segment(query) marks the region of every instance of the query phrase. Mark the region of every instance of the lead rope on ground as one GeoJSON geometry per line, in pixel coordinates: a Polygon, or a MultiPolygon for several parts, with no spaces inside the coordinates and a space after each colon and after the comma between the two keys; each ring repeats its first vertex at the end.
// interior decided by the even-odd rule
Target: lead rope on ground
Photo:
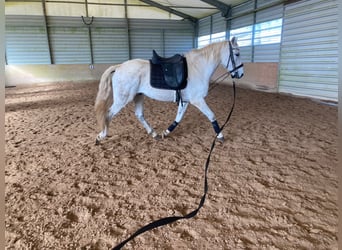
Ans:
{"type": "Polygon", "coordinates": [[[174,222],[181,219],[189,219],[195,216],[203,206],[205,201],[208,190],[208,181],[207,179],[210,160],[212,152],[214,149],[217,135],[219,134],[228,123],[233,112],[235,105],[236,91],[235,82],[233,79],[233,102],[229,115],[228,115],[226,120],[222,126],[221,125],[220,130],[216,135],[213,141],[206,161],[205,168],[204,189],[204,193],[197,208],[191,212],[184,216],[177,216],[165,217],[152,222],[144,226],[139,229],[128,238],[111,249],[114,250],[118,250],[122,248],[125,244],[132,240],[139,235],[145,232],[174,222]]]}

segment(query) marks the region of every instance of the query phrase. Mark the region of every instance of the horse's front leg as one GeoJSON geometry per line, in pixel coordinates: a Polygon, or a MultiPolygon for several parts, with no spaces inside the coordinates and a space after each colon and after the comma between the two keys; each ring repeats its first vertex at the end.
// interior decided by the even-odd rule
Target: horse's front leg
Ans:
{"type": "Polygon", "coordinates": [[[153,138],[158,140],[160,137],[149,124],[145,119],[144,116],[144,96],[141,94],[137,94],[134,99],[135,105],[135,114],[140,123],[141,123],[146,130],[148,134],[152,135],[153,138]]]}
{"type": "Polygon", "coordinates": [[[189,103],[187,102],[180,102],[179,101],[177,114],[175,120],[167,129],[163,131],[161,137],[162,135],[162,139],[163,138],[169,135],[178,125],[184,116],[185,113],[187,109],[189,103]]]}
{"type": "Polygon", "coordinates": [[[208,118],[212,125],[214,130],[217,135],[217,140],[222,143],[224,142],[224,137],[222,133],[218,123],[215,117],[215,115],[211,110],[207,104],[204,99],[198,99],[200,100],[191,101],[191,105],[192,104],[195,106],[208,118]]]}

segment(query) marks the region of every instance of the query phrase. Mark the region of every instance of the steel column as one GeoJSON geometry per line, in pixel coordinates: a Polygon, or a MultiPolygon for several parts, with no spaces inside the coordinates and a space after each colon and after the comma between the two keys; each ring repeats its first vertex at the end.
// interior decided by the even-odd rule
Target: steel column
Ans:
{"type": "Polygon", "coordinates": [[[46,35],[48,47],[49,52],[50,64],[54,64],[53,54],[52,54],[50,37],[47,21],[46,5],[46,1],[44,0],[41,1],[42,5],[43,12],[44,18],[44,24],[46,35]]]}

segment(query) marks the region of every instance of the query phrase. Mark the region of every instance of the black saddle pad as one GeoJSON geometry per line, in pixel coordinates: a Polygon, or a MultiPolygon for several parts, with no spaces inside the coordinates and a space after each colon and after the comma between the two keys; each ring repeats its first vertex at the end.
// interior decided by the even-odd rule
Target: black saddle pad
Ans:
{"type": "Polygon", "coordinates": [[[187,74],[188,76],[186,58],[178,54],[168,58],[164,58],[159,56],[154,50],[153,53],[153,57],[150,61],[151,69],[151,85],[156,88],[163,89],[176,90],[180,90],[185,88],[187,84],[187,74]]]}

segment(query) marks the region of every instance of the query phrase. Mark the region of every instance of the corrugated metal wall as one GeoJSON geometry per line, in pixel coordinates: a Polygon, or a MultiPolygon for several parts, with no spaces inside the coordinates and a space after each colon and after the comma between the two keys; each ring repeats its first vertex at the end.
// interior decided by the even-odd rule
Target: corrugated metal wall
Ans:
{"type": "Polygon", "coordinates": [[[88,29],[85,27],[51,27],[50,30],[50,34],[52,49],[52,54],[53,60],[55,64],[90,64],[91,62],[89,37],[88,36],[88,29]]]}
{"type": "Polygon", "coordinates": [[[93,24],[91,26],[91,30],[93,50],[94,63],[120,63],[129,59],[128,27],[127,20],[123,19],[115,18],[94,18],[93,24]]]}
{"type": "MultiPolygon", "coordinates": [[[[245,3],[232,8],[232,16],[233,18],[230,23],[230,30],[241,28],[248,26],[252,26],[254,23],[254,13],[250,13],[250,12],[254,10],[255,5],[254,1],[249,1],[245,3]],[[245,14],[248,13],[249,12],[249,14],[245,14]]],[[[253,58],[253,47],[252,45],[253,34],[252,30],[251,32],[247,33],[242,37],[238,38],[238,42],[242,43],[245,39],[250,41],[250,45],[248,46],[244,46],[240,47],[241,59],[244,62],[252,62],[253,58]]]]}
{"type": "MultiPolygon", "coordinates": [[[[317,98],[333,100],[337,101],[338,95],[337,50],[338,46],[337,35],[337,20],[338,16],[337,9],[337,0],[307,0],[297,1],[285,6],[282,1],[276,0],[251,0],[232,8],[232,16],[229,18],[228,31],[236,30],[239,35],[240,44],[244,43],[244,46],[240,46],[242,58],[243,62],[279,62],[280,67],[279,76],[279,91],[317,98]],[[270,43],[264,42],[260,45],[257,29],[258,25],[278,19],[283,30],[276,30],[273,32],[282,32],[280,42],[270,43]],[[237,30],[241,28],[244,30],[237,30]]],[[[210,34],[214,29],[212,21],[215,15],[199,20],[199,37],[210,34]]],[[[270,38],[279,39],[281,36],[276,36],[270,32],[269,34],[270,38]]]]}
{"type": "Polygon", "coordinates": [[[126,29],[112,28],[107,27],[105,28],[92,28],[91,32],[92,36],[93,53],[94,57],[94,63],[109,63],[107,62],[116,63],[120,63],[129,59],[129,54],[128,33],[126,29]]]}
{"type": "Polygon", "coordinates": [[[178,53],[183,54],[187,52],[191,49],[194,48],[194,42],[195,36],[194,32],[190,32],[186,30],[167,30],[164,34],[164,56],[168,57],[178,53]]]}
{"type": "Polygon", "coordinates": [[[38,16],[34,16],[30,18],[22,16],[18,18],[6,18],[6,55],[8,64],[50,64],[50,59],[48,47],[48,42],[44,24],[44,19],[38,16]]]}
{"type": "Polygon", "coordinates": [[[162,30],[158,30],[140,29],[136,30],[132,29],[131,32],[130,36],[131,42],[131,52],[132,58],[137,58],[148,59],[152,57],[152,50],[154,49],[159,53],[162,55],[164,50],[163,45],[163,34],[162,30]]]}
{"type": "Polygon", "coordinates": [[[209,35],[211,34],[211,18],[210,16],[208,17],[203,18],[198,21],[198,35],[199,37],[209,35]]]}
{"type": "Polygon", "coordinates": [[[223,18],[221,12],[220,12],[213,15],[212,16],[212,34],[223,32],[227,30],[227,22],[224,17],[223,18]]]}
{"type": "MultiPolygon", "coordinates": [[[[280,42],[278,43],[262,45],[254,45],[254,50],[253,61],[256,62],[279,62],[280,56],[280,42]]],[[[281,4],[256,12],[255,21],[257,23],[261,23],[269,21],[278,19],[283,17],[283,5],[281,4]]],[[[262,3],[258,1],[257,8],[261,7],[266,3],[262,3]]],[[[268,5],[269,4],[273,1],[268,1],[268,5]]]]}
{"type": "Polygon", "coordinates": [[[198,36],[204,36],[213,34],[223,32],[227,30],[226,24],[227,22],[223,16],[222,18],[221,12],[220,12],[210,16],[206,17],[199,20],[198,25],[198,36]]]}
{"type": "Polygon", "coordinates": [[[279,91],[289,93],[317,98],[333,100],[337,101],[338,97],[338,63],[337,51],[338,51],[337,4],[337,0],[312,0],[308,1],[302,1],[291,4],[285,6],[285,11],[283,27],[283,38],[281,52],[280,68],[279,91]]]}
{"type": "Polygon", "coordinates": [[[244,34],[240,34],[240,43],[247,43],[251,45],[244,46],[240,47],[242,59],[245,62],[278,62],[279,58],[280,42],[278,43],[269,44],[261,45],[255,44],[254,29],[255,29],[254,25],[257,24],[277,19],[282,18],[283,14],[283,4],[278,0],[251,0],[239,5],[232,8],[232,19],[230,23],[230,30],[233,30],[246,27],[250,27],[244,34]]]}
{"type": "Polygon", "coordinates": [[[190,22],[184,21],[180,21],[160,20],[157,22],[152,20],[141,22],[141,20],[131,19],[130,22],[130,30],[131,52],[132,58],[137,58],[148,59],[152,57],[152,49],[156,50],[161,56],[171,56],[177,53],[183,53],[190,50],[194,47],[194,36],[195,32],[194,27],[190,22]]]}
{"type": "MultiPolygon", "coordinates": [[[[162,56],[170,56],[176,53],[184,53],[194,47],[195,31],[194,25],[190,21],[167,20],[130,19],[108,18],[94,18],[94,22],[90,25],[91,35],[90,41],[88,26],[84,24],[81,17],[61,17],[47,16],[47,26],[42,16],[6,16],[6,55],[8,64],[50,64],[50,57],[53,64],[89,64],[92,62],[91,49],[92,48],[94,63],[120,63],[131,58],[140,58],[147,59],[151,58],[153,49],[157,50],[162,56]]],[[[90,19],[86,17],[86,21],[89,23],[90,19]]]]}

